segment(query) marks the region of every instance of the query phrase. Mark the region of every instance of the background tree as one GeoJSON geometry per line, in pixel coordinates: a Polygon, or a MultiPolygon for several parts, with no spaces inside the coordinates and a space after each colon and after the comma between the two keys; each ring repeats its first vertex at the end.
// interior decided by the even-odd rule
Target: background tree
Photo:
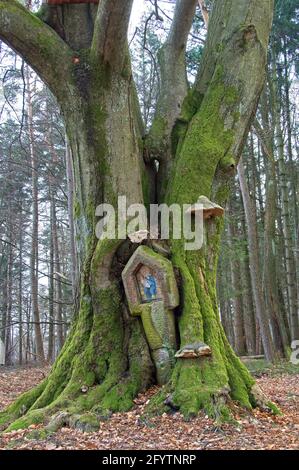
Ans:
{"type": "MultiPolygon", "coordinates": [[[[10,304],[8,317],[5,297],[0,301],[1,334],[6,340],[6,364],[41,360],[41,356],[37,352],[36,336],[34,332],[36,325],[40,332],[43,350],[47,350],[51,335],[50,329],[51,317],[48,313],[48,282],[52,282],[48,272],[48,228],[50,221],[50,201],[48,197],[48,181],[51,175],[52,186],[57,199],[57,230],[59,241],[59,255],[62,265],[60,273],[67,278],[71,270],[69,253],[61,248],[69,243],[67,205],[66,195],[62,190],[66,180],[64,160],[64,131],[56,104],[46,88],[31,70],[24,67],[24,63],[6,48],[1,48],[1,75],[3,86],[3,100],[1,100],[1,124],[0,131],[1,153],[1,165],[0,218],[1,222],[0,237],[1,241],[0,262],[2,269],[0,285],[5,295],[10,290],[10,304]],[[33,237],[32,224],[33,219],[32,176],[31,152],[33,147],[35,153],[36,163],[35,174],[37,190],[39,228],[37,236],[33,237]],[[38,256],[34,255],[36,262],[35,274],[38,289],[35,301],[40,315],[38,322],[33,316],[32,304],[33,300],[30,276],[33,240],[38,249],[38,256]],[[52,122],[51,136],[57,157],[54,169],[51,163],[51,153],[45,137],[48,130],[48,121],[52,122]],[[30,120],[26,101],[27,93],[27,81],[29,81],[31,93],[30,120]],[[35,82],[35,93],[31,88],[35,82]],[[10,263],[6,264],[9,257],[10,263]]],[[[57,285],[52,294],[58,297],[54,301],[53,328],[58,328],[57,305],[61,306],[63,318],[61,324],[67,326],[71,313],[71,297],[69,284],[63,278],[60,282],[63,291],[59,298],[57,285]]],[[[53,352],[52,358],[57,357],[58,345],[53,352]]],[[[52,265],[55,273],[60,271],[52,265]]]]}

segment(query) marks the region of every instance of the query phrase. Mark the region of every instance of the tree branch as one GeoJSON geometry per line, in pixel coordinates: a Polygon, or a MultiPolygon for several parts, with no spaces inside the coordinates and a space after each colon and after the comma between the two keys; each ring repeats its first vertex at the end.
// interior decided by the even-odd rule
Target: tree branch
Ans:
{"type": "MultiPolygon", "coordinates": [[[[232,35],[243,29],[245,33],[246,27],[253,25],[256,27],[256,34],[262,48],[267,48],[268,42],[269,20],[272,21],[272,17],[268,12],[273,10],[273,0],[238,0],[237,4],[230,0],[214,1],[209,17],[209,24],[208,33],[203,56],[195,85],[195,87],[203,96],[207,90],[213,76],[218,58],[222,56],[222,50],[227,47],[227,44],[231,41],[232,35]],[[229,18],[227,22],[223,21],[223,18],[229,18]]],[[[245,68],[247,74],[247,69],[245,68]]]]}
{"type": "Polygon", "coordinates": [[[174,13],[174,16],[169,34],[159,53],[159,59],[161,79],[162,86],[157,108],[158,113],[167,119],[170,131],[179,113],[181,105],[188,91],[185,56],[188,37],[192,24],[196,8],[197,0],[177,0],[174,13]]]}
{"type": "Polygon", "coordinates": [[[148,159],[156,159],[160,161],[158,180],[158,188],[159,198],[162,199],[163,195],[159,188],[162,188],[162,181],[168,179],[172,165],[171,134],[174,125],[181,112],[182,104],[188,92],[188,87],[186,69],[186,47],[188,38],[195,12],[197,0],[177,0],[175,8],[174,16],[169,34],[166,41],[159,52],[159,60],[161,84],[155,117],[151,128],[146,140],[146,151],[148,159]]]}
{"type": "Polygon", "coordinates": [[[95,23],[94,34],[92,45],[92,53],[94,57],[98,58],[100,57],[105,63],[109,63],[112,67],[121,69],[124,62],[127,56],[127,34],[132,6],[134,0],[101,0],[98,9],[95,23]]]}
{"type": "Polygon", "coordinates": [[[60,92],[66,82],[65,77],[70,73],[72,62],[72,51],[54,30],[41,21],[38,17],[30,12],[16,0],[0,0],[0,38],[9,46],[22,56],[26,62],[30,65],[47,84],[56,95],[60,92]]]}
{"type": "Polygon", "coordinates": [[[165,45],[166,45],[179,54],[182,52],[182,49],[186,49],[187,40],[192,24],[195,13],[196,6],[197,0],[177,0],[175,8],[174,16],[169,34],[165,45]]]}
{"type": "Polygon", "coordinates": [[[275,162],[274,156],[272,150],[269,148],[268,143],[269,139],[267,137],[266,132],[262,127],[260,123],[257,118],[253,121],[253,127],[257,136],[259,139],[261,143],[263,149],[267,157],[273,162],[275,162]]]}
{"type": "Polygon", "coordinates": [[[198,3],[203,17],[206,28],[208,28],[209,19],[209,15],[208,10],[205,4],[205,1],[203,0],[198,0],[198,3]]]}

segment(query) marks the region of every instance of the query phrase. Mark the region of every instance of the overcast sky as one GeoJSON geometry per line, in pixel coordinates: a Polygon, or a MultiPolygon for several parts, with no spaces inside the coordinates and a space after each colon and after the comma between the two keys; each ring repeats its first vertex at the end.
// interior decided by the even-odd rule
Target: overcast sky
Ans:
{"type": "Polygon", "coordinates": [[[131,21],[130,28],[134,28],[138,23],[142,15],[145,10],[145,1],[143,0],[134,0],[134,2],[131,17],[131,21]]]}

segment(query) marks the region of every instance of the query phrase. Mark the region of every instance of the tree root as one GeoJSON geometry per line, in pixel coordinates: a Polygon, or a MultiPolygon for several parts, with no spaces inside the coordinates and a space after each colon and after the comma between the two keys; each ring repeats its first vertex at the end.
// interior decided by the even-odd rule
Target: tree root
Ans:
{"type": "Polygon", "coordinates": [[[256,383],[252,388],[251,390],[251,394],[256,407],[257,407],[263,411],[268,412],[270,412],[275,415],[280,415],[282,414],[278,407],[272,402],[271,402],[261,389],[256,383]]]}
{"type": "MultiPolygon", "coordinates": [[[[141,323],[138,319],[128,318],[123,314],[121,294],[117,283],[112,283],[109,287],[95,290],[92,295],[88,287],[82,290],[80,310],[75,324],[64,347],[49,376],[33,390],[26,393],[0,414],[0,430],[12,430],[25,428],[32,424],[44,423],[54,429],[65,424],[85,430],[96,428],[102,419],[107,419],[114,412],[125,412],[133,407],[136,396],[152,385],[154,377],[154,367],[141,323]]],[[[235,401],[241,406],[249,410],[257,406],[276,413],[280,411],[254,386],[254,381],[247,369],[236,356],[227,340],[218,315],[216,298],[214,290],[204,278],[201,283],[196,268],[188,268],[185,264],[181,264],[181,271],[183,275],[185,296],[183,312],[179,322],[181,344],[186,344],[202,341],[211,348],[211,357],[191,358],[178,358],[174,367],[170,381],[157,394],[151,398],[146,410],[146,414],[172,413],[178,411],[184,415],[186,419],[191,419],[201,410],[218,421],[226,421],[231,419],[230,402],[235,401]]]]}
{"type": "Polygon", "coordinates": [[[250,411],[257,406],[264,411],[276,414],[280,413],[279,409],[266,396],[254,382],[245,368],[243,371],[243,363],[242,365],[236,357],[235,367],[240,366],[240,370],[234,370],[228,369],[227,379],[226,383],[217,382],[217,374],[213,374],[213,370],[212,365],[208,366],[209,362],[205,365],[201,364],[197,359],[184,360],[180,363],[177,363],[173,373],[172,380],[165,386],[152,398],[147,406],[145,413],[149,416],[153,416],[165,413],[174,413],[179,411],[188,420],[196,416],[201,409],[210,417],[219,422],[231,422],[233,418],[233,412],[236,404],[250,411]]]}
{"type": "MultiPolygon", "coordinates": [[[[98,431],[100,422],[109,419],[113,412],[126,412],[134,406],[134,399],[138,393],[138,389],[129,378],[112,383],[112,378],[106,380],[103,384],[91,387],[85,392],[80,392],[76,398],[62,394],[47,406],[40,409],[35,409],[34,401],[38,394],[42,393],[45,388],[47,379],[36,388],[22,396],[5,411],[0,414],[0,429],[8,431],[26,428],[33,424],[44,424],[47,432],[56,432],[60,427],[67,426],[86,432],[98,431]]],[[[234,406],[233,393],[230,384],[217,389],[217,385],[210,386],[200,380],[180,381],[184,374],[182,370],[178,372],[177,368],[182,369],[178,364],[174,370],[172,379],[168,384],[162,387],[150,400],[144,412],[146,417],[159,415],[165,413],[181,412],[187,420],[193,419],[201,409],[218,422],[232,422],[232,410],[234,406]]],[[[247,397],[250,402],[250,406],[245,406],[249,410],[253,407],[259,407],[264,411],[279,414],[279,409],[272,403],[268,399],[257,385],[252,385],[248,391],[247,397]]],[[[187,360],[191,362],[188,366],[188,376],[193,376],[192,372],[198,374],[198,360],[187,360]]],[[[244,406],[239,400],[238,404],[244,406]]]]}

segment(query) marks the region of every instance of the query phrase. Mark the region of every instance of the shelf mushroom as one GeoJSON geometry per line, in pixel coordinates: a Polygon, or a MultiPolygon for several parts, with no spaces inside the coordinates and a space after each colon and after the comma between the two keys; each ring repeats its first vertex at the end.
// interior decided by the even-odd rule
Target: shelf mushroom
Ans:
{"type": "Polygon", "coordinates": [[[202,211],[203,213],[203,219],[209,219],[213,217],[218,217],[223,215],[224,213],[224,209],[219,205],[210,201],[207,197],[202,195],[198,199],[197,203],[196,204],[192,204],[186,211],[187,214],[195,214],[202,211]]]}
{"type": "Polygon", "coordinates": [[[189,344],[180,349],[175,355],[176,358],[183,358],[187,359],[196,358],[204,356],[211,356],[211,348],[206,344],[200,341],[195,343],[189,344]]]}
{"type": "Polygon", "coordinates": [[[141,243],[148,238],[149,234],[148,230],[140,230],[129,234],[128,237],[132,243],[140,244],[141,243]]]}

